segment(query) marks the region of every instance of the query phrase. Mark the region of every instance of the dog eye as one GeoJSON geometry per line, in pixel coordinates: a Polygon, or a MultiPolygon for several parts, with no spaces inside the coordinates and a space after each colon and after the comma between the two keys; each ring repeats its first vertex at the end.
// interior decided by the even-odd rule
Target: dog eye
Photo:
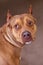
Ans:
{"type": "Polygon", "coordinates": [[[33,25],[33,24],[30,20],[28,23],[29,25],[33,25]]]}
{"type": "Polygon", "coordinates": [[[32,26],[33,24],[33,22],[31,21],[27,21],[27,25],[32,26]]]}
{"type": "Polygon", "coordinates": [[[17,24],[13,27],[16,27],[14,28],[18,30],[20,27],[21,26],[17,24]]]}

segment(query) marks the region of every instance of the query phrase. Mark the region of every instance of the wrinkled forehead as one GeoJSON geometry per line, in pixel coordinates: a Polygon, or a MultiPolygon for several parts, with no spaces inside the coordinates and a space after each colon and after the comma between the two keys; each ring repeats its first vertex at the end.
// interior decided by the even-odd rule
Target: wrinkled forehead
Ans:
{"type": "Polygon", "coordinates": [[[32,21],[35,22],[37,20],[30,14],[19,14],[21,15],[16,15],[11,18],[10,22],[14,23],[15,22],[25,21],[27,19],[32,21]]]}

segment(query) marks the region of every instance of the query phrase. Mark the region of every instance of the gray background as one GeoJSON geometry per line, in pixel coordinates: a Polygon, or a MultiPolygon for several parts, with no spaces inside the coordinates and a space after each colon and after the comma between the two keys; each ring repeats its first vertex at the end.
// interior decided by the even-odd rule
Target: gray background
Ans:
{"type": "Polygon", "coordinates": [[[6,14],[8,9],[10,9],[10,10],[12,14],[12,15],[21,14],[27,12],[29,5],[32,4],[33,8],[33,15],[36,17],[37,21],[37,27],[38,31],[37,29],[36,39],[33,43],[29,45],[25,45],[23,49],[22,50],[21,55],[22,57],[20,65],[43,65],[43,33],[42,35],[43,31],[43,0],[0,0],[0,28],[6,21],[6,14]]]}

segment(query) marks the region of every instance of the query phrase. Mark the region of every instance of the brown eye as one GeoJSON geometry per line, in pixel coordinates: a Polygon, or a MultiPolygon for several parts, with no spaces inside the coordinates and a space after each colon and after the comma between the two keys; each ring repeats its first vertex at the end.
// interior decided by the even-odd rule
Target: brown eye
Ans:
{"type": "Polygon", "coordinates": [[[21,26],[17,24],[13,27],[16,27],[14,28],[18,30],[20,27],[21,26]]]}
{"type": "Polygon", "coordinates": [[[29,20],[27,20],[27,24],[28,26],[32,26],[33,24],[33,22],[29,20]]]}
{"type": "Polygon", "coordinates": [[[34,24],[32,23],[34,22],[30,21],[27,23],[31,26],[34,24]]]}

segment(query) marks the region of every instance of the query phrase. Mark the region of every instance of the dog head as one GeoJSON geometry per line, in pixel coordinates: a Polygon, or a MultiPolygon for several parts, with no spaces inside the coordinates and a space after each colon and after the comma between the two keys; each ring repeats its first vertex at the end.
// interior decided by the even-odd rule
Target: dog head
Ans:
{"type": "Polygon", "coordinates": [[[15,40],[23,44],[25,44],[27,42],[33,41],[35,37],[36,29],[36,20],[32,15],[32,8],[30,6],[29,10],[29,14],[27,13],[18,15],[12,16],[8,13],[7,19],[8,25],[7,26],[11,31],[11,32],[14,37],[14,39],[17,39],[15,40]]]}

